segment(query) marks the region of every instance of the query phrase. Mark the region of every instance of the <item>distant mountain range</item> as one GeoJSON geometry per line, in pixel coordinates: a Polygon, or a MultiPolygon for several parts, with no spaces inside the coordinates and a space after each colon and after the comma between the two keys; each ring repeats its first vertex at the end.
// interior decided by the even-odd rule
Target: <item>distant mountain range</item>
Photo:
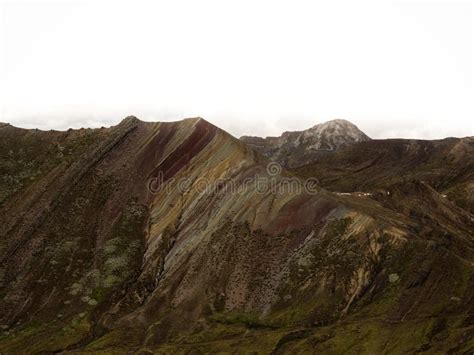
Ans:
{"type": "Polygon", "coordinates": [[[432,141],[412,140],[371,140],[351,123],[340,119],[299,132],[288,132],[277,138],[243,137],[239,140],[199,117],[175,122],[143,122],[132,116],[111,128],[70,130],[63,132],[20,129],[4,123],[0,127],[0,354],[36,353],[237,354],[381,354],[388,353],[471,354],[474,350],[474,139],[467,137],[432,141]]]}

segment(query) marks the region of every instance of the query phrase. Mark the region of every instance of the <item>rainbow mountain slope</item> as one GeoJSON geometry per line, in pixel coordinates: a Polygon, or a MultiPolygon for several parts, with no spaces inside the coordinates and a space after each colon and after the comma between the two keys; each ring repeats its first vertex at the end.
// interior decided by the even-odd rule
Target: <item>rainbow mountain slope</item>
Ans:
{"type": "Polygon", "coordinates": [[[470,351],[473,346],[474,247],[472,214],[450,202],[425,183],[415,180],[366,196],[339,195],[315,186],[314,181],[297,177],[275,165],[241,141],[200,118],[168,123],[148,123],[129,116],[116,127],[52,132],[19,129],[6,124],[0,127],[0,261],[0,353],[50,353],[55,352],[116,353],[278,353],[295,352],[357,353],[470,351]]]}

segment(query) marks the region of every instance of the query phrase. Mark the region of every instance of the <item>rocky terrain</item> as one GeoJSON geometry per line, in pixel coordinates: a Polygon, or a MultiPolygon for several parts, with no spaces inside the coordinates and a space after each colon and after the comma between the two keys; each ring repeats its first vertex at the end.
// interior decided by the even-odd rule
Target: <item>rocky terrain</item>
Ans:
{"type": "Polygon", "coordinates": [[[152,353],[161,354],[250,353],[265,354],[310,353],[341,354],[472,353],[474,349],[474,219],[472,208],[473,138],[436,141],[370,141],[356,130],[350,139],[341,138],[339,127],[350,125],[344,121],[314,129],[324,141],[306,140],[304,133],[286,134],[289,143],[282,143],[274,155],[236,138],[200,118],[164,123],[149,123],[130,116],[112,128],[70,130],[66,132],[27,130],[0,124],[0,346],[0,353],[152,353]],[[279,161],[288,153],[287,170],[273,171],[269,158],[279,161]],[[305,184],[318,178],[321,186],[301,189],[284,185],[289,181],[305,184]],[[313,153],[313,149],[332,149],[331,157],[313,153]],[[266,189],[250,180],[272,185],[266,189]]]}
{"type": "Polygon", "coordinates": [[[329,156],[322,156],[308,164],[291,170],[296,174],[302,177],[317,177],[322,185],[329,190],[343,192],[376,191],[396,183],[406,182],[412,179],[422,181],[435,189],[442,195],[471,213],[474,213],[474,136],[463,138],[448,138],[434,141],[401,139],[373,140],[359,143],[342,149],[329,156]]]}
{"type": "Polygon", "coordinates": [[[266,138],[247,136],[242,136],[240,139],[258,151],[263,155],[268,158],[275,161],[284,166],[293,168],[307,164],[321,157],[327,156],[336,151],[344,147],[350,146],[358,142],[370,141],[370,138],[349,121],[341,119],[337,119],[316,125],[306,130],[302,131],[284,132],[280,137],[266,137],[266,138]]]}

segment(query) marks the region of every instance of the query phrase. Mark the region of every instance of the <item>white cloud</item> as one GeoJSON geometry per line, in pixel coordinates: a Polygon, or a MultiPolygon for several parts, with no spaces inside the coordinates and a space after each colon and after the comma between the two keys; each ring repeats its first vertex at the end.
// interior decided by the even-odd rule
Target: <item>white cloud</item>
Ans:
{"type": "Polygon", "coordinates": [[[400,136],[426,138],[474,135],[473,42],[473,7],[471,1],[452,2],[320,1],[98,1],[31,2],[3,1],[0,6],[0,120],[27,127],[58,128],[110,125],[131,113],[145,120],[173,120],[199,115],[234,134],[276,135],[286,130],[303,129],[331,118],[346,118],[357,124],[372,137],[400,136]]]}

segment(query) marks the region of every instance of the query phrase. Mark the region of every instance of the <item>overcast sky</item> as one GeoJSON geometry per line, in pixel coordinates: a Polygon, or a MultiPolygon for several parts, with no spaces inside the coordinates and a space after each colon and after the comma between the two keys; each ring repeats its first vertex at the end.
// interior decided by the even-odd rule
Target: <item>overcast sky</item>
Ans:
{"type": "Polygon", "coordinates": [[[146,121],[172,120],[200,116],[236,135],[277,135],[284,131],[303,129],[334,118],[345,118],[356,124],[371,137],[435,138],[474,135],[473,42],[473,1],[274,1],[205,1],[18,1],[0,1],[0,120],[17,126],[62,129],[116,124],[124,117],[132,114],[146,121]]]}

